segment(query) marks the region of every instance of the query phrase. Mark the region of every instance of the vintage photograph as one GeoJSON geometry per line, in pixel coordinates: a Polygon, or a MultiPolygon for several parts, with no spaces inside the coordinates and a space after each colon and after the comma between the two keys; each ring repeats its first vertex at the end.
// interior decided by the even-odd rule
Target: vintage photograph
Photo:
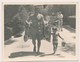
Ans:
{"type": "Polygon", "coordinates": [[[3,60],[6,61],[31,61],[48,60],[76,60],[76,42],[77,44],[76,37],[76,8],[76,4],[44,4],[40,5],[26,4],[25,5],[21,4],[16,4],[18,5],[12,4],[4,4],[4,45],[3,43],[4,47],[3,60]]]}

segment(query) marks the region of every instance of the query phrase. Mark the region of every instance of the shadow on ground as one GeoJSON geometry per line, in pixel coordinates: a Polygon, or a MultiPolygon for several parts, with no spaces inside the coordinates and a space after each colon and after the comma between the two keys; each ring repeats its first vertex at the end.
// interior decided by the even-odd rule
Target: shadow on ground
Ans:
{"type": "Polygon", "coordinates": [[[50,54],[43,54],[38,57],[41,57],[48,56],[55,55],[52,53],[50,54]]]}
{"type": "Polygon", "coordinates": [[[73,55],[75,55],[75,47],[76,49],[75,44],[69,43],[67,43],[65,47],[61,49],[63,51],[67,53],[69,53],[73,55]]]}
{"type": "Polygon", "coordinates": [[[4,40],[4,45],[9,45],[17,41],[15,40],[10,39],[5,41],[4,40]]]}
{"type": "Polygon", "coordinates": [[[65,57],[60,54],[56,54],[52,53],[50,54],[43,54],[38,57],[40,57],[51,56],[57,56],[63,58],[65,57]]]}
{"type": "Polygon", "coordinates": [[[32,52],[27,52],[23,51],[21,52],[14,52],[10,54],[9,58],[14,58],[27,56],[36,56],[38,55],[45,54],[41,52],[37,54],[38,53],[32,52]]]}

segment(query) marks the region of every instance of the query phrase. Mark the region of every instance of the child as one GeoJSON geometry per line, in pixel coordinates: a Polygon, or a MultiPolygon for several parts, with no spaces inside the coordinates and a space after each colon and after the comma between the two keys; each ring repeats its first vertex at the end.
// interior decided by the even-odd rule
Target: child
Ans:
{"type": "Polygon", "coordinates": [[[58,32],[57,27],[55,25],[52,29],[53,33],[51,33],[53,36],[53,49],[54,51],[53,53],[54,55],[57,49],[58,43],[58,37],[59,37],[63,40],[64,40],[60,35],[58,32]]]}

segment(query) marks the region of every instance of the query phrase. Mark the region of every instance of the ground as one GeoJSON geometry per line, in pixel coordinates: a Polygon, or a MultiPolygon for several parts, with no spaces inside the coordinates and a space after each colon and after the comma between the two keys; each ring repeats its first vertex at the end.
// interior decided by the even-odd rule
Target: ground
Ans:
{"type": "Polygon", "coordinates": [[[72,59],[76,60],[75,48],[76,44],[76,36],[75,32],[73,32],[72,28],[71,30],[66,28],[65,29],[64,27],[62,32],[60,32],[61,36],[65,39],[66,45],[67,46],[63,47],[61,45],[62,40],[60,38],[58,42],[59,43],[58,48],[56,54],[52,55],[51,53],[53,53],[52,46],[52,42],[53,41],[49,42],[45,40],[42,40],[41,43],[40,53],[41,54],[37,55],[34,53],[33,52],[33,47],[32,40],[30,39],[26,42],[23,41],[23,37],[15,38],[9,39],[11,40],[6,41],[6,45],[4,45],[4,53],[3,58],[4,56],[4,61],[29,61],[33,60],[31,61],[45,60],[59,60],[57,59],[62,60],[74,60],[72,59]]]}

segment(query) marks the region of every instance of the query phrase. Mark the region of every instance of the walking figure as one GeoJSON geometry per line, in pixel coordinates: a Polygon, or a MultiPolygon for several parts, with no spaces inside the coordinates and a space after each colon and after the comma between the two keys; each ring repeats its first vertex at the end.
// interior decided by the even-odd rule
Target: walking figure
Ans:
{"type": "Polygon", "coordinates": [[[56,27],[55,25],[52,29],[53,33],[51,33],[53,37],[53,52],[54,50],[53,54],[55,54],[56,51],[58,46],[58,37],[59,37],[63,40],[64,40],[60,35],[58,32],[57,28],[56,27]]]}
{"type": "Polygon", "coordinates": [[[41,40],[43,39],[44,33],[44,28],[43,15],[39,13],[39,8],[35,8],[35,13],[31,15],[30,16],[28,20],[30,28],[29,32],[30,31],[29,35],[30,33],[30,37],[32,40],[32,42],[34,46],[33,51],[39,53],[40,52],[41,40]],[[37,47],[36,44],[36,39],[37,41],[37,47]],[[37,48],[37,49],[36,50],[36,48],[37,48]]]}

